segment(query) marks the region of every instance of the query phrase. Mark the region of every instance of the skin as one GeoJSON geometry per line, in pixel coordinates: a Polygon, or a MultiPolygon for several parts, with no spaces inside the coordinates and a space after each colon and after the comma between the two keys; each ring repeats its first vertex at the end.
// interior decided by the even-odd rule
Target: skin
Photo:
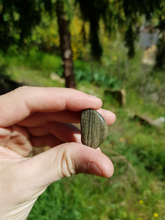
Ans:
{"type": "Polygon", "coordinates": [[[69,123],[79,123],[81,111],[88,108],[92,108],[98,111],[105,119],[108,125],[113,124],[116,118],[112,112],[101,109],[102,101],[95,97],[76,90],[63,88],[48,88],[22,87],[0,97],[0,195],[0,215],[2,220],[21,220],[26,219],[34,203],[37,199],[46,189],[50,184],[64,177],[68,177],[80,173],[93,174],[102,177],[108,178],[112,176],[114,169],[112,163],[108,157],[102,153],[100,149],[94,149],[81,144],[81,135],[79,129],[69,123]],[[27,157],[32,150],[32,146],[41,147],[46,145],[50,145],[51,149],[34,157],[27,157]]]}

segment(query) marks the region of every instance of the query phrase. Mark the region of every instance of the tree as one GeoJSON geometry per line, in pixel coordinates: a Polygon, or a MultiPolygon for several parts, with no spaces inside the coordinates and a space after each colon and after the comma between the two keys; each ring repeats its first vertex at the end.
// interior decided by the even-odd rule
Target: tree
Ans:
{"type": "MultiPolygon", "coordinates": [[[[128,55],[131,59],[135,52],[134,47],[134,42],[136,38],[138,30],[140,26],[139,19],[141,16],[145,16],[146,21],[150,21],[154,17],[156,12],[163,15],[162,8],[164,4],[162,0],[140,0],[142,1],[136,0],[133,1],[129,0],[104,0],[100,2],[99,0],[90,0],[92,1],[84,0],[75,0],[77,4],[79,4],[83,19],[90,22],[91,29],[90,34],[90,38],[91,48],[93,55],[99,57],[101,54],[101,46],[99,42],[98,32],[99,30],[99,23],[100,19],[103,19],[105,27],[110,34],[114,32],[121,32],[124,34],[124,38],[125,44],[128,49],[128,55]]],[[[160,27],[161,22],[160,20],[159,25],[160,27]]]]}
{"type": "Polygon", "coordinates": [[[120,32],[124,34],[124,39],[126,47],[128,47],[128,55],[131,59],[135,52],[134,47],[134,42],[136,38],[138,29],[140,25],[139,20],[140,16],[145,15],[146,21],[150,21],[155,15],[159,17],[158,27],[163,31],[165,30],[165,23],[162,19],[162,13],[164,6],[164,2],[161,0],[133,0],[102,0],[100,3],[100,0],[23,0],[0,0],[0,48],[6,52],[11,44],[17,44],[21,47],[23,47],[26,37],[31,35],[31,31],[36,25],[40,23],[43,11],[47,11],[50,15],[54,15],[51,13],[56,10],[58,18],[61,48],[61,52],[64,65],[64,76],[66,80],[66,87],[75,87],[75,82],[73,70],[72,52],[71,48],[69,28],[69,19],[66,19],[65,5],[72,3],[78,5],[80,10],[82,19],[90,24],[89,40],[91,47],[91,53],[93,58],[99,60],[102,54],[102,48],[99,37],[99,23],[101,19],[105,26],[105,28],[110,34],[120,32]],[[13,36],[17,34],[17,38],[13,36]]]}
{"type": "Polygon", "coordinates": [[[56,8],[56,12],[58,19],[59,29],[61,50],[61,54],[63,62],[64,74],[66,87],[76,88],[76,85],[73,70],[72,52],[70,38],[69,26],[69,22],[65,19],[64,2],[61,0],[57,0],[55,5],[52,0],[27,0],[23,1],[19,0],[1,0],[0,3],[0,49],[7,53],[9,47],[13,44],[18,44],[21,49],[24,46],[25,40],[28,36],[30,36],[34,27],[40,23],[43,11],[47,11],[50,15],[54,14],[52,13],[56,8]]]}
{"type": "Polygon", "coordinates": [[[163,0],[161,3],[161,10],[157,11],[156,12],[154,17],[158,20],[157,24],[158,22],[157,28],[158,28],[161,35],[162,35],[158,43],[157,51],[156,56],[156,62],[154,68],[154,69],[158,69],[163,70],[165,69],[165,15],[164,17],[165,13],[165,3],[163,0]]]}
{"type": "Polygon", "coordinates": [[[50,14],[52,11],[51,4],[51,0],[23,0],[25,1],[17,0],[0,0],[0,49],[4,51],[5,52],[7,52],[9,47],[13,44],[18,44],[21,48],[24,44],[25,39],[30,35],[31,35],[32,28],[39,24],[40,23],[43,9],[49,12],[50,14]],[[17,33],[17,39],[15,36],[17,33]]]}
{"type": "Polygon", "coordinates": [[[65,79],[65,86],[69,88],[76,88],[75,75],[74,77],[73,66],[72,52],[70,35],[69,26],[69,21],[65,19],[66,15],[64,9],[64,4],[62,1],[58,0],[57,0],[56,5],[56,11],[58,23],[59,30],[60,40],[61,56],[63,61],[63,66],[64,72],[63,70],[63,75],[65,79]]]}

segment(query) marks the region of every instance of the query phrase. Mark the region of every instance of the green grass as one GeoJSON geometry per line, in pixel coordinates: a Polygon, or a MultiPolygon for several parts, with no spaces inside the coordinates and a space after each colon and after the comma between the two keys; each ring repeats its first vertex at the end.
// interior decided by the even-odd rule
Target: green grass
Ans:
{"type": "MultiPolygon", "coordinates": [[[[161,129],[143,126],[139,122],[132,120],[134,113],[137,113],[155,119],[161,116],[165,116],[165,108],[154,103],[146,101],[138,92],[138,75],[142,71],[138,65],[140,61],[140,54],[130,64],[128,74],[132,74],[130,78],[123,83],[127,93],[126,97],[127,101],[125,108],[119,108],[118,104],[104,96],[104,91],[106,87],[99,87],[94,83],[88,82],[85,75],[77,84],[78,89],[101,98],[104,102],[103,107],[115,112],[117,117],[115,124],[110,127],[109,135],[101,147],[102,151],[113,161],[115,169],[113,177],[109,179],[101,178],[89,175],[80,174],[69,178],[65,178],[51,185],[40,197],[36,202],[28,218],[30,220],[60,220],[117,220],[161,220],[165,219],[165,208],[164,210],[165,199],[165,126],[161,129]]],[[[34,57],[16,57],[18,58],[0,56],[0,65],[5,63],[8,64],[7,73],[11,78],[29,85],[42,86],[58,86],[62,87],[65,86],[57,81],[50,80],[50,75],[53,71],[61,75],[61,60],[56,56],[44,54],[39,54],[34,57]]],[[[85,72],[90,73],[90,64],[78,60],[75,64],[77,73],[80,74],[85,72]]]]}

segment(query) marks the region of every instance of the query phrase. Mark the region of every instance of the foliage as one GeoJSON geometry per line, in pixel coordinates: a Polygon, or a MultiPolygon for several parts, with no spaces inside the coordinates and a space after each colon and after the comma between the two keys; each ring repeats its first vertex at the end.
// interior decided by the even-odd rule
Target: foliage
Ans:
{"type": "Polygon", "coordinates": [[[151,2],[150,0],[145,1],[141,1],[117,0],[118,1],[110,0],[111,1],[106,0],[102,1],[101,6],[99,1],[95,0],[91,1],[77,0],[76,1],[80,6],[80,12],[81,10],[83,20],[89,21],[90,25],[90,35],[89,39],[90,41],[93,54],[94,57],[100,57],[102,51],[98,33],[99,27],[99,22],[101,18],[104,22],[106,30],[111,34],[116,33],[120,33],[124,35],[125,44],[128,48],[128,56],[131,58],[134,54],[134,42],[141,24],[141,15],[145,16],[146,21],[150,21],[155,18],[155,14],[160,16],[159,22],[158,26],[164,28],[164,20],[162,23],[163,17],[163,9],[164,5],[163,1],[159,0],[155,0],[151,2]]]}
{"type": "MultiPolygon", "coordinates": [[[[144,15],[147,21],[153,22],[157,18],[157,26],[163,32],[165,28],[164,21],[164,2],[160,0],[156,0],[152,1],[148,0],[144,1],[116,0],[118,1],[110,0],[104,0],[100,5],[100,1],[96,0],[86,1],[88,0],[70,0],[68,1],[63,1],[65,5],[65,10],[69,21],[75,20],[71,23],[70,29],[71,33],[76,31],[76,38],[72,33],[73,41],[72,46],[74,53],[73,59],[84,56],[84,50],[81,44],[80,35],[83,37],[84,41],[88,42],[91,46],[91,53],[94,58],[100,59],[102,52],[102,41],[100,38],[100,21],[111,36],[116,35],[120,33],[125,41],[125,45],[129,48],[128,52],[128,56],[131,57],[134,55],[134,42],[136,38],[138,29],[141,24],[141,16],[144,15]],[[79,53],[76,48],[77,48],[82,47],[79,53]],[[76,23],[76,30],[74,27],[74,23],[76,23]]],[[[50,50],[54,45],[56,50],[59,45],[58,30],[56,22],[55,6],[56,2],[55,0],[44,0],[40,1],[36,0],[35,1],[27,0],[23,2],[19,0],[15,0],[11,2],[9,0],[5,1],[0,0],[0,29],[2,34],[0,36],[0,48],[5,51],[7,51],[9,47],[13,50],[22,49],[23,45],[30,46],[31,42],[35,42],[37,47],[42,42],[44,42],[44,48],[39,48],[50,50]],[[49,20],[48,15],[44,18],[46,12],[51,15],[51,19],[54,18],[49,27],[48,26],[49,20]],[[41,27],[36,29],[36,34],[34,34],[34,29],[41,21],[41,27]],[[32,35],[33,30],[33,35],[29,41],[28,36],[32,35]],[[47,31],[48,35],[45,35],[47,31]],[[39,34],[39,36],[35,35],[39,34]]],[[[89,44],[87,49],[89,53],[89,44]]]]}
{"type": "MultiPolygon", "coordinates": [[[[88,62],[84,62],[78,59],[74,61],[76,75],[78,82],[78,89],[99,97],[104,101],[103,107],[116,113],[117,119],[114,125],[110,126],[108,137],[101,147],[102,151],[112,160],[115,168],[115,172],[112,178],[108,179],[81,174],[70,178],[65,178],[51,185],[36,202],[28,218],[29,219],[47,219],[52,220],[56,219],[111,220],[115,220],[119,219],[124,220],[147,220],[164,219],[165,213],[164,207],[165,199],[165,164],[165,148],[165,142],[164,138],[165,132],[165,127],[160,129],[152,127],[145,127],[138,122],[133,120],[134,113],[147,116],[153,120],[161,116],[165,117],[165,110],[163,105],[159,105],[148,99],[146,85],[151,84],[150,88],[158,90],[164,83],[161,72],[153,72],[154,77],[152,78],[150,68],[141,65],[141,51],[139,51],[129,63],[122,45],[115,41],[114,43],[106,42],[110,47],[104,52],[107,56],[102,58],[102,65],[93,61],[88,62]],[[110,99],[105,99],[104,93],[105,85],[103,87],[104,77],[106,82],[111,79],[115,87],[120,80],[127,93],[126,99],[127,99],[126,107],[120,109],[113,104],[110,99]],[[142,85],[146,89],[140,92],[142,85]],[[125,64],[129,65],[125,69],[125,64]],[[143,81],[148,83],[143,85],[143,81]],[[125,75],[123,81],[123,72],[125,75]]],[[[14,80],[30,85],[45,86],[64,86],[60,83],[50,79],[51,72],[62,74],[61,60],[58,56],[36,52],[27,56],[8,56],[0,55],[0,65],[8,64],[5,75],[9,76],[14,80]]]]}
{"type": "MultiPolygon", "coordinates": [[[[117,121],[110,129],[109,135],[101,148],[104,153],[111,158],[115,167],[115,172],[113,177],[109,179],[104,179],[92,176],[80,175],[63,179],[51,185],[45,193],[39,198],[31,212],[28,219],[33,219],[37,217],[41,219],[92,219],[97,220],[110,219],[114,220],[119,219],[129,219],[133,220],[140,219],[148,220],[153,219],[157,216],[161,219],[164,219],[165,214],[164,209],[164,197],[165,193],[164,188],[165,184],[164,179],[164,172],[163,168],[165,163],[164,154],[160,155],[164,150],[163,143],[160,142],[163,140],[165,130],[158,134],[156,129],[146,128],[129,119],[127,111],[120,109],[116,109],[117,121]]],[[[114,107],[109,105],[111,110],[114,107]]]]}
{"type": "MultiPolygon", "coordinates": [[[[35,52],[28,56],[29,57],[21,55],[16,57],[6,56],[5,60],[4,58],[3,60],[3,54],[0,55],[0,60],[1,60],[0,64],[6,65],[6,64],[10,63],[11,66],[15,66],[14,70],[11,69],[10,72],[9,76],[14,74],[14,76],[19,78],[19,82],[21,78],[25,81],[26,81],[24,78],[28,77],[29,74],[32,75],[34,82],[34,74],[36,74],[42,77],[50,78],[50,73],[55,73],[62,77],[62,67],[61,62],[62,64],[60,57],[54,55],[50,55],[45,53],[37,52],[35,50],[35,52]],[[30,69],[36,70],[36,73],[34,73],[30,74],[30,69]],[[27,68],[29,69],[29,70],[24,72],[22,71],[27,68]],[[18,66],[22,72],[17,72],[18,70],[18,66]]],[[[110,76],[104,69],[100,68],[95,69],[97,66],[94,69],[94,73],[91,72],[91,66],[89,62],[84,62],[79,60],[75,60],[74,64],[75,68],[75,72],[76,80],[78,83],[83,81],[87,81],[92,84],[100,87],[118,89],[121,87],[121,81],[116,77],[115,76],[111,77],[110,76]]],[[[5,75],[9,75],[7,71],[5,75]]],[[[113,67],[112,65],[111,68],[113,67]]]]}
{"type": "Polygon", "coordinates": [[[48,11],[51,12],[51,1],[49,0],[38,1],[38,0],[33,1],[29,0],[24,1],[18,0],[9,1],[11,0],[2,1],[2,0],[0,2],[0,29],[1,33],[0,38],[0,47],[3,51],[7,51],[10,45],[19,45],[21,48],[24,44],[24,42],[29,35],[31,35],[31,31],[33,27],[40,23],[41,19],[41,14],[43,10],[43,9],[48,11]]]}
{"type": "Polygon", "coordinates": [[[160,70],[164,70],[165,68],[164,64],[165,58],[164,52],[165,50],[165,39],[164,35],[165,31],[165,19],[164,15],[165,11],[165,2],[163,1],[161,1],[160,8],[161,6],[161,10],[156,10],[153,17],[152,21],[155,25],[159,31],[159,38],[157,50],[156,56],[156,60],[155,64],[154,69],[160,70]]]}
{"type": "Polygon", "coordinates": [[[162,39],[159,39],[157,51],[156,58],[156,60],[155,67],[153,68],[157,69],[161,69],[161,70],[165,68],[164,63],[165,65],[165,55],[164,57],[165,51],[165,46],[164,37],[163,35],[162,39]]]}
{"type": "MultiPolygon", "coordinates": [[[[0,54],[0,66],[6,66],[7,64],[7,67],[3,73],[4,76],[5,74],[5,80],[9,79],[14,80],[22,84],[38,86],[51,86],[64,87],[63,83],[56,81],[51,80],[50,77],[51,73],[57,73],[62,76],[62,68],[61,61],[60,57],[55,56],[47,54],[39,53],[34,52],[34,54],[28,57],[26,56],[20,55],[16,56],[18,57],[4,56],[4,54],[0,54]]],[[[0,72],[0,77],[2,73],[3,72],[0,72]]]]}
{"type": "MultiPolygon", "coordinates": [[[[164,203],[165,203],[164,179],[165,173],[164,140],[165,128],[160,129],[143,127],[139,122],[133,121],[131,116],[136,113],[155,119],[161,116],[165,117],[164,106],[149,100],[149,93],[164,91],[164,72],[157,71],[151,72],[146,66],[142,66],[140,52],[131,61],[127,60],[125,46],[118,43],[118,36],[125,40],[129,57],[133,57],[136,36],[137,31],[141,23],[141,15],[145,15],[146,19],[156,24],[163,33],[164,29],[164,1],[156,0],[135,1],[125,0],[112,0],[96,1],[76,0],[77,6],[73,5],[74,1],[65,1],[67,14],[70,25],[76,79],[81,90],[100,97],[104,100],[104,107],[115,112],[117,116],[117,121],[110,129],[109,135],[102,147],[103,152],[111,158],[115,167],[115,175],[110,179],[102,179],[97,177],[81,175],[64,179],[50,186],[36,203],[28,219],[88,219],[97,220],[135,219],[142,220],[165,219],[164,203]],[[118,109],[109,98],[104,98],[104,90],[108,87],[116,89],[123,87],[127,90],[127,102],[126,109],[118,109]],[[103,51],[102,64],[95,62],[90,55],[90,46],[91,42],[92,55],[99,58],[103,51]],[[79,59],[83,59],[89,62],[83,62],[79,59]],[[109,36],[105,30],[109,32],[109,36]],[[86,47],[83,42],[86,42],[86,47]]],[[[10,78],[24,84],[39,86],[63,86],[61,82],[50,80],[50,73],[56,73],[62,77],[62,63],[60,58],[56,55],[45,54],[37,51],[41,50],[59,54],[59,37],[56,18],[50,19],[49,14],[44,11],[50,11],[50,4],[56,2],[47,0],[41,1],[18,1],[0,0],[0,48],[4,50],[10,48],[10,52],[17,54],[15,57],[0,55],[0,66],[8,64],[8,69],[0,68],[5,73],[3,78],[10,78]],[[25,53],[27,56],[20,55],[21,50],[25,50],[23,46],[33,46],[25,53]],[[21,9],[25,4],[26,10],[21,9]]],[[[164,48],[160,44],[157,60],[164,62],[164,48]]]]}

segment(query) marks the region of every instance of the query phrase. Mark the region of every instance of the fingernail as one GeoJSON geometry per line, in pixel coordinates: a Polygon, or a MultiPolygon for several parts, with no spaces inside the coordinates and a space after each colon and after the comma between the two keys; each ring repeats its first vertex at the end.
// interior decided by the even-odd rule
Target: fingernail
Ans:
{"type": "Polygon", "coordinates": [[[96,151],[102,152],[100,148],[99,147],[95,149],[98,150],[96,151]]]}
{"type": "Polygon", "coordinates": [[[88,170],[90,174],[93,174],[98,176],[103,177],[103,174],[102,173],[98,168],[95,163],[91,162],[88,164],[88,170]]]}
{"type": "Polygon", "coordinates": [[[103,109],[104,113],[108,115],[113,114],[114,114],[114,113],[108,110],[103,109]]]}
{"type": "Polygon", "coordinates": [[[97,97],[92,95],[90,95],[88,96],[94,99],[101,99],[97,97]]]}

